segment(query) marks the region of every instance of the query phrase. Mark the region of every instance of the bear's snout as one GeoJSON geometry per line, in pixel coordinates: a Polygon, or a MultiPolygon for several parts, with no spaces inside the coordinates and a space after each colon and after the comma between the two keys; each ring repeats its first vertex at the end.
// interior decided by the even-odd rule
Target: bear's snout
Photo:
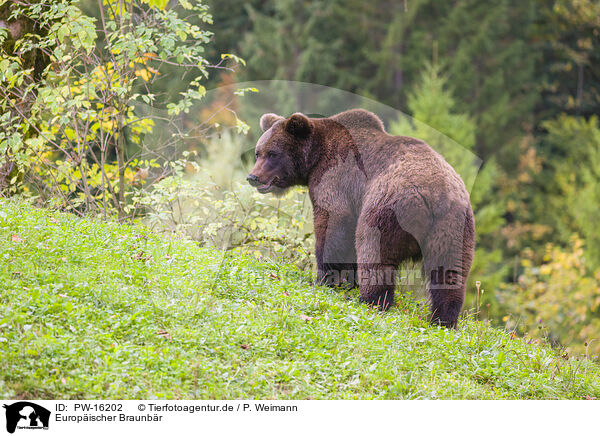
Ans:
{"type": "Polygon", "coordinates": [[[250,185],[255,187],[261,184],[259,181],[258,177],[252,174],[248,175],[247,179],[246,179],[250,185]]]}

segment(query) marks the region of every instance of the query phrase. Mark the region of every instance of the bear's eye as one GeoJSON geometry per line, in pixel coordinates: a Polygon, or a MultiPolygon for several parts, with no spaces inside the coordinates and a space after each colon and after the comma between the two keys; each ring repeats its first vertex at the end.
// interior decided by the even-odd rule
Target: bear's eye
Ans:
{"type": "Polygon", "coordinates": [[[270,151],[267,153],[267,157],[272,158],[277,157],[277,153],[272,151],[270,151]]]}

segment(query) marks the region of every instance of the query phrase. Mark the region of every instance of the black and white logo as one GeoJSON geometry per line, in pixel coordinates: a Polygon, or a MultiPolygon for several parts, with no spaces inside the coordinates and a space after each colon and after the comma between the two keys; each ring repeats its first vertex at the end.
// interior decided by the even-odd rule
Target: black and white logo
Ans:
{"type": "Polygon", "coordinates": [[[41,429],[48,429],[51,412],[45,408],[34,403],[25,401],[21,401],[8,405],[2,405],[6,410],[6,429],[10,434],[14,433],[16,429],[26,429],[30,430],[41,429]]]}

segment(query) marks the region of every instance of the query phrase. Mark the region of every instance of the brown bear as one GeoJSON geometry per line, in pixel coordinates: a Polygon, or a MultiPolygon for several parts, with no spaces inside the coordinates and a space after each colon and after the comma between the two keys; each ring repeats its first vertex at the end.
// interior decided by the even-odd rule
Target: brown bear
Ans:
{"type": "Polygon", "coordinates": [[[281,194],[294,185],[307,185],[313,207],[318,281],[331,285],[358,284],[361,301],[387,309],[393,304],[399,264],[407,259],[422,260],[431,308],[431,322],[455,328],[465,296],[467,279],[474,255],[475,237],[474,219],[469,195],[461,178],[447,162],[425,142],[415,138],[389,135],[379,117],[365,110],[354,109],[326,118],[309,118],[299,112],[286,118],[273,114],[264,114],[259,122],[263,133],[255,147],[256,162],[247,179],[259,192],[281,194]]]}

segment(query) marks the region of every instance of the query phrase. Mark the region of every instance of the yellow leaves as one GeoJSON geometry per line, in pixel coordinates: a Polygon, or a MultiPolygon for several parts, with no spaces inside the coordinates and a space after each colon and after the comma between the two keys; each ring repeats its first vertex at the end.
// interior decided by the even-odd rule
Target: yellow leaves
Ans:
{"type": "Polygon", "coordinates": [[[517,178],[518,182],[523,183],[523,184],[530,183],[532,180],[532,178],[530,174],[526,172],[522,172],[518,174],[517,178]]]}
{"type": "Polygon", "coordinates": [[[104,81],[110,81],[109,78],[114,74],[114,70],[112,62],[107,62],[106,64],[95,67],[92,73],[92,77],[98,80],[99,82],[104,81]]]}
{"type": "Polygon", "coordinates": [[[225,54],[221,54],[221,59],[225,60],[226,59],[231,59],[238,63],[242,65],[246,65],[246,63],[243,59],[238,56],[234,54],[228,53],[223,53],[225,54]]]}
{"type": "Polygon", "coordinates": [[[582,38],[577,40],[577,45],[580,49],[585,50],[589,50],[593,49],[594,45],[592,39],[588,37],[589,38],[582,38]]]}
{"type": "MultiPolygon", "coordinates": [[[[584,241],[575,235],[570,241],[568,248],[557,247],[550,244],[547,246],[543,264],[535,265],[533,261],[534,253],[528,252],[522,262],[524,270],[514,287],[512,307],[523,309],[518,324],[519,329],[533,337],[544,338],[550,334],[571,347],[574,352],[581,353],[585,351],[583,343],[595,337],[600,337],[600,322],[596,322],[596,312],[600,306],[600,270],[590,271],[586,265],[584,241]],[[538,322],[543,320],[543,328],[539,328],[542,324],[538,322]]],[[[600,342],[590,345],[590,354],[600,354],[600,342]]],[[[507,316],[502,320],[513,327],[518,326],[507,316]]]]}
{"type": "Polygon", "coordinates": [[[64,130],[64,132],[66,136],[69,141],[73,141],[76,137],[76,133],[72,128],[68,127],[67,126],[64,130]]]}
{"type": "MultiPolygon", "coordinates": [[[[587,309],[587,305],[581,305],[577,307],[576,306],[575,311],[581,321],[584,321],[586,317],[587,309]]],[[[580,301],[582,300],[580,299],[576,299],[580,301]]]]}
{"type": "Polygon", "coordinates": [[[155,7],[159,9],[164,10],[166,7],[168,3],[168,0],[141,0],[145,3],[146,3],[151,7],[155,7]]]}
{"type": "Polygon", "coordinates": [[[509,212],[514,212],[517,208],[517,203],[512,199],[508,199],[506,203],[506,210],[509,212]]]}
{"type": "Polygon", "coordinates": [[[187,0],[180,0],[179,2],[181,6],[185,9],[191,10],[193,7],[192,3],[191,3],[187,0]]]}
{"type": "Polygon", "coordinates": [[[136,173],[135,171],[134,171],[129,167],[125,169],[125,173],[124,176],[126,181],[130,184],[131,184],[135,181],[136,173]]]}
{"type": "Polygon", "coordinates": [[[143,70],[139,70],[135,71],[135,75],[142,78],[144,81],[148,82],[151,78],[152,76],[150,72],[146,69],[141,69],[143,70]]]}
{"type": "Polygon", "coordinates": [[[137,77],[141,77],[144,81],[148,82],[155,75],[159,75],[160,73],[156,70],[150,67],[146,67],[148,68],[140,69],[135,71],[135,74],[137,77]]]}
{"type": "Polygon", "coordinates": [[[136,69],[134,73],[136,76],[147,82],[151,79],[153,75],[159,75],[160,73],[155,69],[148,65],[148,62],[157,57],[155,53],[150,52],[146,52],[142,56],[136,57],[133,61],[129,62],[128,67],[133,70],[137,66],[141,66],[141,68],[136,69]]]}
{"type": "Polygon", "coordinates": [[[111,131],[115,125],[115,123],[114,121],[109,119],[106,119],[100,123],[103,130],[106,131],[111,131]]]}

